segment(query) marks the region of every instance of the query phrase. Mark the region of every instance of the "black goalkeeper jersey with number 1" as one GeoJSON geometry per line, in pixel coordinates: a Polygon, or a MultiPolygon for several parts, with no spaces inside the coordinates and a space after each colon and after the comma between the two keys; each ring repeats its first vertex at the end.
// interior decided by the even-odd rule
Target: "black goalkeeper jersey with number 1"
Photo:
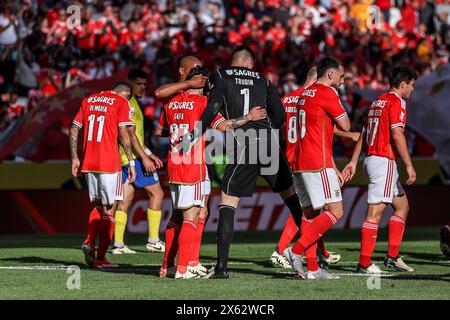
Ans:
{"type": "Polygon", "coordinates": [[[269,118],[262,120],[250,122],[239,128],[245,130],[251,128],[257,129],[268,128],[274,128],[279,129],[285,120],[285,112],[275,88],[263,74],[244,67],[231,67],[227,68],[220,68],[209,75],[209,88],[211,92],[210,99],[223,99],[222,110],[221,114],[227,119],[235,119],[247,115],[251,109],[258,106],[266,108],[269,118]]]}

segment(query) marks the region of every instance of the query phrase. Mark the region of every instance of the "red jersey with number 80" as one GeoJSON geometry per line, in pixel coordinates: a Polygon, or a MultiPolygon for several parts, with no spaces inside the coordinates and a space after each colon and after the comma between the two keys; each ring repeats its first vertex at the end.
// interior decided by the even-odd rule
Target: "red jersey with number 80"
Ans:
{"type": "Polygon", "coordinates": [[[121,162],[118,143],[118,127],[125,126],[131,126],[132,113],[128,101],[112,91],[103,91],[92,95],[82,101],[82,105],[79,110],[72,124],[84,129],[83,154],[81,158],[81,172],[114,173],[121,170],[121,162]]]}
{"type": "MultiPolygon", "coordinates": [[[[205,136],[203,136],[201,141],[197,142],[189,152],[185,154],[178,152],[175,148],[179,142],[180,137],[193,130],[200,118],[207,105],[207,97],[196,94],[191,94],[185,91],[181,91],[180,93],[173,97],[169,102],[165,104],[159,122],[159,126],[169,129],[170,145],[167,160],[167,170],[169,182],[176,184],[195,184],[205,180],[206,172],[206,165],[204,157],[205,143],[205,136]]],[[[222,116],[218,115],[210,126],[214,128],[221,122],[225,120],[222,116]]]]}
{"type": "Polygon", "coordinates": [[[404,128],[406,124],[406,104],[404,100],[394,92],[388,92],[380,96],[371,104],[366,124],[363,130],[366,134],[367,152],[368,156],[373,155],[388,158],[394,160],[396,159],[396,154],[391,142],[391,129],[399,127],[404,128]]]}
{"type": "Polygon", "coordinates": [[[297,162],[295,161],[297,149],[298,131],[298,111],[297,107],[300,94],[304,91],[303,87],[285,95],[281,100],[286,113],[285,131],[286,135],[286,146],[285,155],[289,165],[292,170],[295,171],[297,170],[297,162]]]}
{"type": "Polygon", "coordinates": [[[320,171],[325,168],[333,168],[332,159],[332,147],[334,126],[333,121],[338,121],[348,116],[340,101],[337,91],[331,87],[316,83],[306,88],[300,96],[298,103],[299,116],[299,130],[297,160],[298,170],[304,172],[320,171]]]}

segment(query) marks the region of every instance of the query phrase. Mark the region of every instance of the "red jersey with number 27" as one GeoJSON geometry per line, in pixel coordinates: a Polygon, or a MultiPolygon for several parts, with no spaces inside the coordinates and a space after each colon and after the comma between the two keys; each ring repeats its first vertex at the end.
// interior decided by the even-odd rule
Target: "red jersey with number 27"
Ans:
{"type": "Polygon", "coordinates": [[[121,170],[121,162],[118,143],[118,128],[122,126],[131,126],[132,112],[128,101],[115,93],[111,91],[104,91],[85,98],[73,122],[74,125],[84,129],[83,154],[81,158],[81,172],[114,173],[121,170]]]}
{"type": "MultiPolygon", "coordinates": [[[[167,172],[170,183],[179,184],[195,184],[205,180],[206,172],[206,165],[204,157],[205,143],[205,136],[203,136],[201,141],[197,142],[187,154],[181,153],[173,148],[177,146],[180,137],[193,130],[200,118],[207,105],[207,97],[196,94],[191,94],[185,91],[182,91],[165,104],[158,124],[162,127],[169,129],[170,143],[170,147],[167,158],[167,172]]],[[[225,119],[219,114],[210,126],[214,128],[225,119]]]]}
{"type": "Polygon", "coordinates": [[[285,131],[286,137],[286,146],[285,155],[287,160],[290,167],[293,171],[297,171],[297,163],[295,160],[297,151],[298,129],[298,111],[297,107],[299,98],[304,89],[305,88],[301,87],[294,91],[285,95],[281,100],[286,113],[285,131]]]}
{"type": "Polygon", "coordinates": [[[297,159],[298,171],[307,172],[319,171],[325,168],[333,168],[332,161],[332,147],[334,126],[333,122],[347,117],[346,111],[342,105],[337,91],[331,87],[316,83],[306,88],[300,96],[298,104],[299,116],[299,133],[297,159]]]}
{"type": "Polygon", "coordinates": [[[396,159],[395,147],[393,147],[391,139],[391,130],[398,127],[405,128],[406,124],[406,103],[400,96],[393,92],[389,92],[379,96],[371,105],[365,127],[363,129],[366,133],[366,142],[368,147],[367,154],[368,156],[373,155],[388,158],[394,160],[396,159]]]}

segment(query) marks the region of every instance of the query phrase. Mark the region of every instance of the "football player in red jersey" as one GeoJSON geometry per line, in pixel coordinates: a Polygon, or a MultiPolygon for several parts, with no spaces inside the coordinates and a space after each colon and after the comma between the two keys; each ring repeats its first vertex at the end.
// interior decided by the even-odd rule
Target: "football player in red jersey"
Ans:
{"type": "Polygon", "coordinates": [[[302,224],[302,235],[293,247],[285,249],[283,254],[301,279],[334,279],[339,278],[318,267],[315,255],[317,248],[317,240],[339,220],[343,214],[342,197],[340,189],[341,182],[340,173],[333,160],[332,147],[334,125],[347,133],[350,129],[350,122],[346,112],[341,103],[336,89],[343,82],[344,69],[341,63],[332,58],[324,58],[317,66],[317,82],[305,89],[300,95],[297,106],[298,110],[298,134],[296,168],[298,173],[294,175],[294,181],[305,218],[302,224]],[[305,254],[307,258],[308,270],[306,275],[302,267],[302,261],[305,254]],[[307,254],[310,249],[313,255],[307,254]],[[323,212],[319,214],[321,208],[323,212]]]}
{"type": "MultiPolygon", "coordinates": [[[[313,67],[308,71],[305,83],[301,87],[294,91],[285,95],[281,100],[286,112],[285,137],[286,135],[286,149],[285,154],[293,174],[298,173],[298,165],[296,159],[298,136],[298,111],[297,107],[299,98],[302,92],[317,81],[317,68],[313,67]]],[[[294,216],[290,215],[282,232],[277,246],[270,259],[272,264],[277,267],[290,268],[291,266],[282,254],[299,230],[294,220],[294,216]]],[[[324,268],[331,264],[335,264],[340,261],[341,256],[332,252],[328,252],[324,245],[323,236],[318,240],[317,247],[317,253],[319,265],[324,268]]],[[[360,132],[347,132],[340,130],[335,126],[334,129],[334,134],[341,137],[348,138],[356,142],[359,140],[360,132]]],[[[313,255],[309,258],[313,258],[317,254],[311,250],[307,251],[313,255]]],[[[297,193],[302,193],[298,189],[297,193]]],[[[306,225],[308,225],[308,221],[305,221],[306,225]]]]}
{"type": "Polygon", "coordinates": [[[396,162],[397,154],[399,154],[406,166],[408,177],[406,184],[411,185],[416,181],[416,173],[408,150],[404,131],[406,124],[406,106],[405,99],[409,98],[414,88],[414,82],[417,77],[414,71],[405,67],[401,66],[393,68],[389,76],[390,90],[380,96],[371,104],[367,120],[361,136],[355,148],[351,161],[343,170],[343,176],[346,181],[350,180],[355,174],[358,161],[362,148],[367,149],[364,165],[365,172],[369,179],[368,192],[368,210],[366,219],[361,228],[361,246],[360,259],[356,271],[361,273],[378,274],[382,272],[371,260],[372,255],[376,242],[378,227],[380,221],[388,204],[393,206],[394,212],[389,221],[389,240],[388,253],[384,260],[384,265],[398,271],[415,271],[399,258],[399,251],[405,227],[405,223],[409,209],[408,199],[400,183],[396,162]]]}
{"type": "MultiPolygon", "coordinates": [[[[180,59],[178,71],[179,73],[179,82],[167,84],[156,89],[155,94],[156,98],[166,104],[172,97],[184,90],[195,89],[201,89],[206,85],[207,77],[199,74],[188,79],[187,78],[193,68],[202,67],[202,62],[197,58],[193,56],[186,56],[180,59]]],[[[199,261],[199,257],[202,237],[205,224],[208,213],[208,208],[206,204],[204,207],[201,207],[199,217],[197,222],[197,226],[188,266],[189,271],[193,273],[202,274],[207,274],[207,268],[202,265],[199,261]]],[[[168,238],[173,242],[173,239],[177,239],[180,228],[180,222],[171,220],[166,230],[166,243],[168,238]]],[[[156,136],[162,136],[165,123],[164,108],[160,116],[159,124],[155,131],[156,136]]],[[[210,185],[208,174],[206,170],[205,183],[205,204],[209,203],[210,185]]],[[[169,257],[176,255],[177,240],[174,243],[175,246],[169,257]]],[[[163,268],[160,274],[162,276],[168,276],[167,269],[163,268]]],[[[173,273],[173,267],[168,273],[173,273]]]]}
{"type": "Polygon", "coordinates": [[[116,201],[122,199],[121,166],[118,139],[130,161],[129,176],[129,182],[134,181],[136,175],[133,160],[131,143],[127,128],[132,125],[131,121],[132,113],[128,101],[131,96],[132,88],[128,83],[120,82],[115,85],[111,91],[104,91],[90,96],[83,100],[82,104],[72,124],[70,131],[70,141],[73,177],[79,176],[80,172],[84,174],[88,184],[90,200],[96,207],[91,211],[88,236],[82,246],[83,253],[87,264],[97,268],[109,268],[118,266],[109,262],[105,256],[114,232],[114,216],[116,201]],[[78,135],[81,128],[84,132],[83,150],[81,160],[78,156],[78,135]],[[95,254],[95,240],[98,233],[100,239],[96,256],[95,254]],[[93,219],[98,216],[103,218],[93,219]]]}
{"type": "MultiPolygon", "coordinates": [[[[166,240],[167,246],[162,267],[159,274],[164,277],[171,273],[168,269],[173,268],[175,256],[178,250],[178,263],[175,278],[188,279],[195,278],[199,276],[206,276],[206,272],[200,270],[189,268],[188,264],[192,259],[193,244],[195,239],[201,208],[205,207],[205,190],[210,189],[204,156],[205,139],[186,154],[181,154],[177,148],[178,139],[196,125],[206,106],[207,100],[203,93],[203,89],[189,89],[176,95],[165,104],[160,126],[169,129],[171,149],[169,150],[167,170],[173,203],[173,214],[166,230],[166,240]],[[182,214],[182,219],[180,219],[180,210],[182,214]],[[180,229],[180,220],[182,221],[180,229]]],[[[226,120],[219,114],[211,125],[212,128],[223,131],[229,128],[235,128],[253,120],[259,120],[267,117],[266,111],[257,107],[246,119],[234,120],[226,120]]],[[[208,75],[207,69],[200,67],[191,69],[188,79],[198,75],[208,75]]]]}

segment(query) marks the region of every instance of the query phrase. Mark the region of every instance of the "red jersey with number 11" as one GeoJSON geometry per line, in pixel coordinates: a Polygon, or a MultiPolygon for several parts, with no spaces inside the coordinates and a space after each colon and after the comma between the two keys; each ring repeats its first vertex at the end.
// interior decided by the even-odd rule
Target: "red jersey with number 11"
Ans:
{"type": "Polygon", "coordinates": [[[333,168],[332,159],[332,147],[334,126],[333,121],[337,121],[347,117],[346,111],[342,105],[337,91],[331,87],[316,83],[305,89],[301,95],[298,103],[299,117],[299,133],[297,159],[298,171],[307,172],[319,171],[325,168],[333,168]]]}
{"type": "Polygon", "coordinates": [[[131,126],[132,113],[128,101],[112,91],[103,91],[92,95],[82,101],[82,104],[72,124],[84,129],[83,154],[81,158],[81,172],[114,173],[121,170],[121,162],[118,143],[118,127],[123,126],[131,126]]]}
{"type": "Polygon", "coordinates": [[[393,147],[391,139],[391,130],[398,127],[404,128],[406,124],[406,104],[404,100],[394,92],[388,92],[380,96],[371,104],[366,124],[363,129],[366,133],[366,142],[368,147],[367,154],[368,156],[373,155],[388,158],[394,160],[396,159],[395,147],[393,147]]]}

